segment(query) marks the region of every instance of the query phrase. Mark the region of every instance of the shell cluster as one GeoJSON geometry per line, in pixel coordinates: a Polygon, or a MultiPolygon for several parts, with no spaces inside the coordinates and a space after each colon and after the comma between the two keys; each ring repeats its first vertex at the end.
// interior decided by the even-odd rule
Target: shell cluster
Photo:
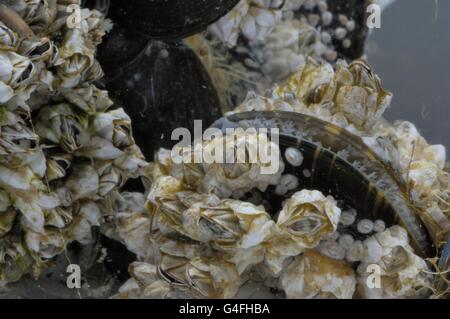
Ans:
{"type": "MultiPolygon", "coordinates": [[[[11,7],[18,15],[6,25],[0,21],[0,107],[2,115],[0,124],[0,283],[18,280],[25,272],[38,276],[46,261],[63,252],[69,242],[76,240],[82,243],[90,242],[91,226],[98,226],[104,222],[104,216],[109,215],[108,202],[129,177],[138,177],[140,168],[146,165],[139,149],[135,144],[132,136],[130,119],[122,109],[111,109],[112,103],[107,94],[91,83],[102,76],[101,68],[95,58],[95,50],[110,23],[98,12],[85,9],[81,11],[81,20],[77,28],[70,28],[64,23],[68,20],[67,1],[13,1],[11,7]],[[21,28],[14,28],[19,18],[29,26],[30,37],[24,37],[21,28]]],[[[74,4],[81,4],[77,1],[70,2],[74,4]]]]}
{"type": "MultiPolygon", "coordinates": [[[[256,297],[317,298],[411,298],[437,296],[438,290],[428,262],[415,249],[408,229],[379,218],[369,218],[334,196],[304,186],[303,182],[316,174],[304,166],[311,156],[294,145],[284,148],[256,130],[225,135],[184,147],[157,150],[151,163],[146,162],[133,137],[132,121],[123,109],[114,106],[108,95],[93,83],[104,75],[96,57],[96,50],[112,23],[98,10],[81,9],[81,19],[76,27],[69,27],[70,4],[81,5],[81,0],[29,1],[7,1],[16,16],[7,11],[8,23],[0,22],[0,155],[0,285],[18,280],[25,274],[39,275],[43,267],[73,241],[88,245],[91,240],[91,228],[98,225],[102,234],[122,243],[137,259],[129,265],[130,277],[120,288],[114,298],[232,298],[260,292],[256,297]],[[264,173],[267,164],[260,155],[248,161],[254,146],[275,152],[280,165],[274,171],[264,173]],[[141,192],[122,189],[128,179],[140,178],[146,190],[141,192]],[[237,145],[244,147],[244,161],[233,151],[237,145]],[[196,161],[209,155],[215,161],[196,161]],[[224,149],[225,158],[212,151],[224,149]],[[372,282],[374,270],[379,277],[372,282]]],[[[392,94],[384,90],[378,77],[363,60],[341,61],[354,45],[355,33],[364,32],[354,17],[336,11],[331,0],[241,0],[233,10],[209,27],[205,35],[197,35],[184,41],[196,50],[216,85],[223,82],[238,96],[237,85],[248,96],[226,115],[252,111],[282,111],[309,115],[350,132],[368,146],[406,185],[405,193],[431,235],[435,247],[440,249],[450,235],[450,188],[445,149],[442,145],[429,145],[412,123],[404,122],[387,123],[381,116],[391,102],[392,94]],[[217,55],[222,66],[215,72],[217,55]]],[[[336,154],[359,172],[365,172],[364,163],[352,162],[345,150],[336,154]]],[[[306,134],[287,124],[281,130],[306,138],[306,134]]],[[[153,45],[157,58],[167,58],[167,52],[153,45]]]]}
{"type": "Polygon", "coordinates": [[[242,101],[247,90],[255,90],[261,94],[270,89],[272,85],[293,74],[302,63],[304,56],[308,55],[319,61],[324,61],[335,63],[340,58],[351,60],[361,57],[364,37],[367,31],[363,24],[367,2],[363,1],[354,6],[359,9],[346,10],[346,6],[353,6],[345,1],[307,0],[241,0],[233,10],[209,27],[206,37],[209,44],[205,45],[212,55],[217,57],[211,68],[218,69],[210,72],[214,75],[228,78],[227,88],[220,88],[234,103],[242,101]]]}

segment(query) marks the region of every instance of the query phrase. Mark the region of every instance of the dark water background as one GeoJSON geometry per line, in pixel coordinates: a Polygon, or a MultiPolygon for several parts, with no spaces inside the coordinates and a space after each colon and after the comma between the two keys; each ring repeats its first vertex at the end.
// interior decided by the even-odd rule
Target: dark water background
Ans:
{"type": "Polygon", "coordinates": [[[381,29],[374,29],[370,37],[367,51],[369,60],[375,71],[381,77],[384,88],[394,93],[394,97],[392,105],[385,115],[390,120],[402,119],[413,122],[429,142],[433,144],[444,144],[450,150],[450,0],[398,0],[385,10],[382,15],[381,29]]]}

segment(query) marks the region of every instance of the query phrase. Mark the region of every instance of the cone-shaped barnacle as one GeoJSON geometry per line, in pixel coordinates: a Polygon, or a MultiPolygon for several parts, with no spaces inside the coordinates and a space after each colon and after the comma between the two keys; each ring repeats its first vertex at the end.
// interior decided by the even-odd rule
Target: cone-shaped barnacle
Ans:
{"type": "Polygon", "coordinates": [[[216,258],[214,259],[196,258],[190,262],[186,270],[186,273],[191,287],[203,296],[209,298],[222,298],[224,299],[231,298],[237,294],[238,290],[242,283],[242,281],[234,265],[225,261],[216,258]]]}
{"type": "Polygon", "coordinates": [[[353,60],[359,58],[363,55],[365,46],[365,40],[368,32],[366,11],[368,6],[371,2],[367,0],[335,0],[333,1],[306,1],[299,11],[305,15],[309,23],[321,31],[321,42],[328,45],[328,49],[324,56],[328,61],[333,62],[338,58],[344,58],[349,60],[353,60]],[[334,50],[335,54],[331,54],[334,50]]]}
{"type": "Polygon", "coordinates": [[[245,128],[251,127],[260,128],[276,128],[280,130],[280,142],[281,154],[285,154],[286,149],[290,147],[298,148],[303,155],[303,161],[300,167],[291,166],[287,160],[284,173],[296,175],[299,181],[298,187],[317,189],[355,209],[358,214],[358,219],[383,219],[387,227],[397,224],[404,225],[411,237],[412,245],[419,255],[426,256],[431,253],[432,244],[425,228],[419,219],[419,215],[407,196],[405,191],[405,187],[400,178],[370,149],[364,144],[360,138],[339,127],[324,121],[315,116],[291,112],[271,111],[264,112],[248,112],[231,115],[226,118],[228,123],[221,126],[231,125],[245,128]]]}
{"type": "Polygon", "coordinates": [[[431,277],[427,274],[428,270],[427,262],[415,254],[409,243],[407,232],[399,226],[394,226],[389,228],[385,231],[374,235],[363,242],[365,249],[365,253],[361,263],[358,267],[358,291],[361,296],[365,298],[416,298],[427,292],[427,288],[431,286],[431,277]],[[378,286],[374,287],[374,283],[368,278],[373,271],[377,271],[380,275],[378,286]],[[379,268],[378,272],[374,267],[379,268]]]}
{"type": "Polygon", "coordinates": [[[158,179],[153,185],[149,194],[149,206],[155,212],[160,223],[193,240],[204,243],[210,244],[212,248],[229,254],[228,260],[236,265],[240,274],[250,266],[261,262],[264,257],[264,242],[270,237],[274,224],[269,215],[261,208],[249,203],[229,199],[221,200],[215,195],[200,194],[195,192],[182,190],[183,185],[170,175],[158,179]]]}
{"type": "Polygon", "coordinates": [[[182,236],[166,235],[162,236],[156,236],[155,239],[159,251],[159,255],[156,259],[158,278],[166,281],[173,289],[189,291],[192,297],[209,298],[230,298],[235,295],[241,284],[241,282],[235,265],[225,260],[227,255],[216,253],[206,246],[182,236]]]}
{"type": "Polygon", "coordinates": [[[113,71],[106,69],[107,76],[106,85],[116,104],[123,107],[132,120],[134,137],[148,159],[153,159],[154,153],[161,147],[171,147],[176,143],[172,138],[173,131],[178,128],[187,128],[193,135],[195,120],[201,120],[201,125],[206,128],[221,115],[220,102],[215,88],[202,63],[193,51],[181,42],[164,42],[155,40],[150,42],[136,57],[123,66],[113,65],[113,71]],[[164,118],[164,123],[160,120],[164,118]]]}
{"type": "Polygon", "coordinates": [[[275,274],[281,271],[284,260],[290,256],[295,256],[299,254],[307,248],[315,248],[323,238],[332,234],[336,231],[341,211],[332,197],[325,197],[320,191],[312,191],[304,190],[295,194],[285,202],[277,220],[273,238],[267,244],[266,262],[275,274]]]}
{"type": "Polygon", "coordinates": [[[285,270],[282,274],[280,279],[282,288],[286,294],[287,298],[296,299],[316,298],[351,299],[355,291],[356,285],[356,277],[350,265],[344,261],[338,261],[325,256],[313,250],[306,250],[304,254],[297,257],[294,260],[285,270]]]}
{"type": "Polygon", "coordinates": [[[0,102],[1,106],[0,133],[0,189],[7,195],[1,196],[0,239],[1,252],[0,273],[1,281],[17,280],[20,275],[33,272],[38,277],[41,266],[64,250],[67,244],[75,240],[85,245],[91,238],[91,227],[100,225],[103,221],[103,213],[112,201],[111,194],[116,192],[129,176],[137,177],[137,172],[144,163],[140,153],[131,136],[129,119],[122,110],[107,111],[112,104],[106,92],[98,89],[90,83],[101,75],[100,69],[94,57],[97,45],[106,28],[105,19],[97,12],[83,8],[78,28],[66,27],[70,3],[63,4],[52,1],[5,1],[16,13],[4,9],[4,0],[0,9],[0,102]],[[12,273],[9,267],[16,267],[16,272],[12,273]]]}
{"type": "Polygon", "coordinates": [[[136,0],[129,3],[119,0],[113,0],[110,7],[109,16],[114,20],[127,25],[138,32],[145,37],[163,39],[179,39],[204,30],[209,25],[231,10],[237,4],[238,0],[210,0],[206,1],[190,0],[136,0]]]}
{"type": "Polygon", "coordinates": [[[183,179],[192,187],[196,188],[198,192],[212,193],[222,198],[227,198],[231,197],[238,198],[255,188],[264,191],[271,185],[277,185],[284,167],[280,158],[278,145],[270,140],[268,132],[258,132],[254,129],[247,131],[238,129],[229,134],[221,134],[210,140],[195,144],[193,148],[187,151],[186,158],[193,158],[198,154],[204,161],[203,165],[186,163],[173,165],[171,174],[183,179]]]}
{"type": "Polygon", "coordinates": [[[237,266],[239,273],[245,271],[249,266],[257,264],[263,260],[264,256],[264,242],[269,239],[272,233],[274,224],[269,215],[263,210],[257,207],[252,204],[235,200],[222,200],[224,201],[196,203],[184,212],[184,228],[189,237],[202,242],[210,243],[212,248],[222,251],[230,253],[233,257],[229,259],[237,266]]]}

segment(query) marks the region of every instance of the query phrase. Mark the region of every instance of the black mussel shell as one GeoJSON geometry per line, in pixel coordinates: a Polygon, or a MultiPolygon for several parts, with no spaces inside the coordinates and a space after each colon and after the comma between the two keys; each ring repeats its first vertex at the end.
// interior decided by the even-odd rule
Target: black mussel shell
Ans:
{"type": "Polygon", "coordinates": [[[125,0],[112,0],[110,10],[110,18],[122,24],[127,25],[132,29],[140,33],[145,37],[157,39],[180,39],[204,30],[209,25],[228,13],[240,0],[133,0],[129,1],[125,0]]]}
{"type": "MultiPolygon", "coordinates": [[[[360,58],[364,54],[365,43],[368,32],[367,22],[368,14],[367,9],[371,1],[367,0],[332,0],[327,1],[328,9],[333,15],[333,20],[329,26],[318,25],[322,31],[329,31],[331,35],[337,27],[345,27],[341,22],[339,18],[342,15],[355,22],[355,26],[353,31],[348,31],[346,38],[350,39],[352,44],[348,48],[343,46],[343,42],[335,37],[333,39],[333,44],[337,51],[340,58],[350,61],[360,58]]],[[[300,9],[299,14],[312,13],[302,9],[300,9]]],[[[319,8],[316,8],[314,13],[320,14],[319,8]]]]}
{"type": "Polygon", "coordinates": [[[171,141],[171,135],[173,130],[180,127],[189,129],[193,137],[194,120],[202,120],[202,127],[206,128],[222,115],[219,98],[215,88],[202,62],[191,48],[180,42],[164,42],[153,39],[144,50],[132,61],[124,67],[117,69],[113,76],[106,78],[105,84],[112,98],[117,106],[123,107],[132,120],[134,138],[148,160],[152,160],[155,151],[162,147],[169,148],[173,147],[179,141],[171,141]]]}

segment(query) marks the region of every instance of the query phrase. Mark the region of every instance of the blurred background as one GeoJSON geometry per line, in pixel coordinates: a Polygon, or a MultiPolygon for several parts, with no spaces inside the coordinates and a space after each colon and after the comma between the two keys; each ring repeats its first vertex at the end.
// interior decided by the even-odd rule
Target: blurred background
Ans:
{"type": "Polygon", "coordinates": [[[450,0],[397,0],[382,13],[381,28],[372,30],[367,47],[368,58],[376,73],[381,77],[383,86],[394,94],[392,106],[384,115],[390,120],[407,120],[413,122],[428,141],[434,144],[443,144],[450,150],[450,4],[450,0]]]}

